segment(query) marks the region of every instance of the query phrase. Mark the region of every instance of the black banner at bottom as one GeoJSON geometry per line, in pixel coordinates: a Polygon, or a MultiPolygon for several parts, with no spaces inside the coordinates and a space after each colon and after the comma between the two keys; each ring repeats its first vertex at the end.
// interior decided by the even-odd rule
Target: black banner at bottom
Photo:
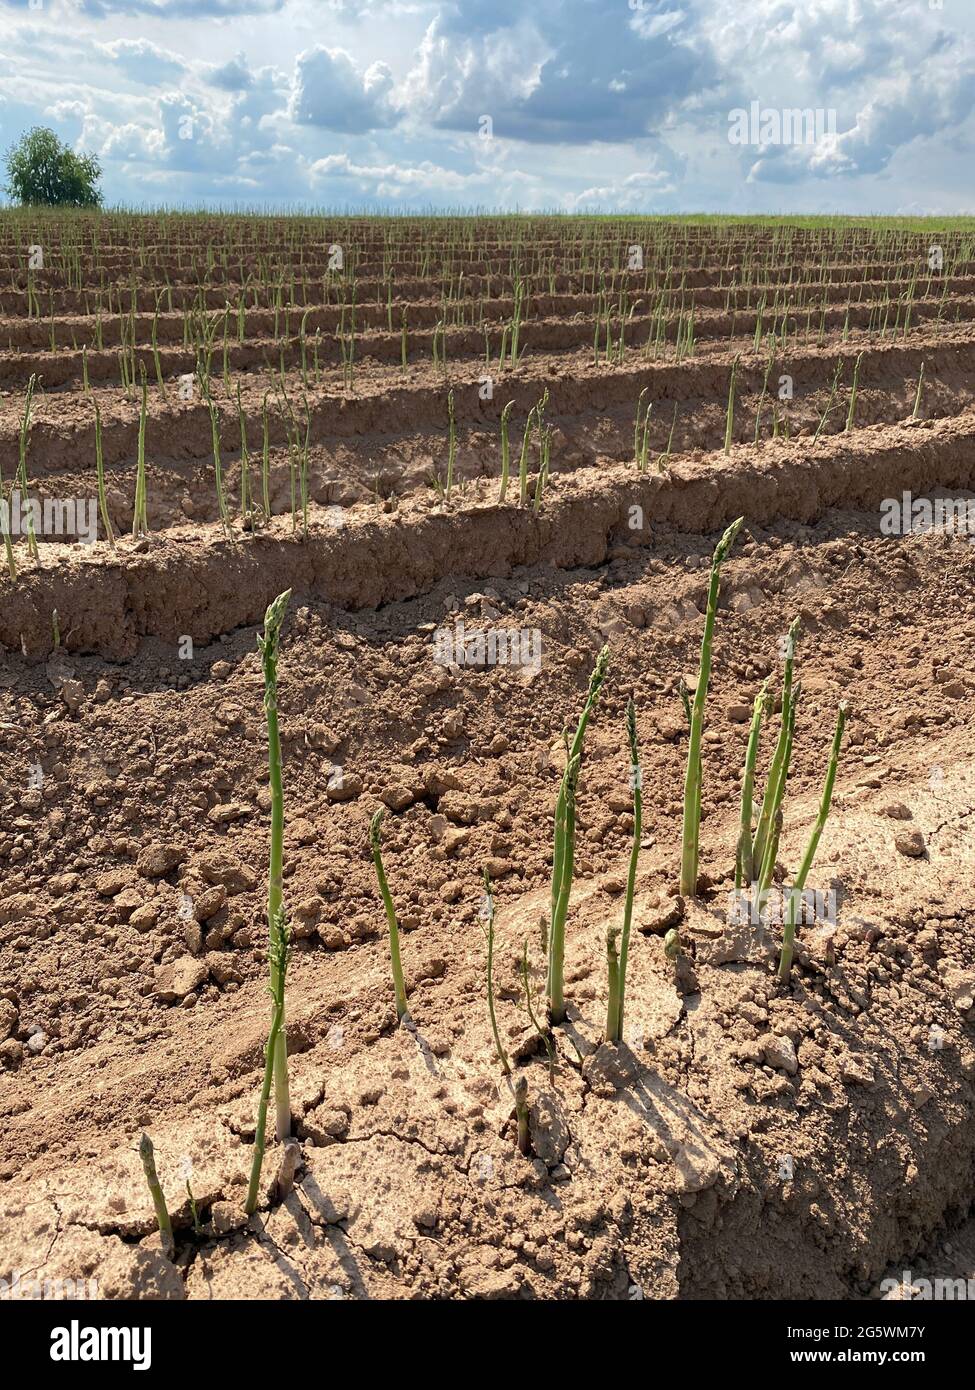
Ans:
{"type": "MultiPolygon", "coordinates": [[[[588,1323],[593,1333],[612,1328],[658,1339],[660,1350],[682,1348],[695,1372],[734,1372],[736,1359],[743,1370],[783,1370],[792,1367],[868,1366],[947,1371],[967,1352],[971,1337],[970,1309],[964,1301],[929,1302],[729,1303],[635,1301],[619,1316],[609,1303],[512,1302],[505,1309],[476,1302],[407,1302],[382,1304],[349,1301],[283,1302],[271,1306],[229,1302],[84,1303],[0,1300],[0,1332],[26,1369],[42,1369],[56,1381],[70,1382],[89,1376],[171,1376],[196,1364],[225,1375],[254,1373],[271,1355],[290,1372],[303,1363],[303,1346],[310,1354],[370,1356],[377,1370],[387,1354],[392,1368],[402,1372],[417,1332],[444,1350],[443,1333],[478,1326],[489,1328],[493,1339],[515,1329],[549,1330],[571,1311],[573,1337],[588,1323]],[[374,1326],[381,1339],[361,1340],[374,1326]],[[413,1334],[407,1342],[397,1335],[398,1327],[413,1334]],[[530,1312],[531,1324],[520,1322],[530,1312]]],[[[450,1375],[457,1375],[454,1353],[450,1375]]]]}

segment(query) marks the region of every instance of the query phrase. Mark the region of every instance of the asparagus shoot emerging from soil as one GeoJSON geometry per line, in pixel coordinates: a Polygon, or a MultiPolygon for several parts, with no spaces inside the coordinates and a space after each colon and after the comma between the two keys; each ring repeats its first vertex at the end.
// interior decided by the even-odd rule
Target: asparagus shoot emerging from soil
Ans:
{"type": "Polygon", "coordinates": [[[551,924],[549,936],[548,975],[548,994],[551,1023],[561,1023],[565,1017],[564,996],[564,969],[565,923],[568,909],[573,871],[575,831],[575,801],[583,746],[588,723],[597,702],[608,669],[609,648],[604,646],[601,650],[590,678],[586,701],[571,745],[568,751],[566,768],[562,778],[556,804],[551,895],[551,924]]]}
{"type": "Polygon", "coordinates": [[[168,1251],[172,1251],[174,1243],[171,1221],[163,1192],[157,1176],[152,1142],[148,1135],[143,1133],[139,1147],[139,1153],[156,1216],[164,1247],[168,1251]]]}
{"type": "Polygon", "coordinates": [[[620,967],[619,948],[620,926],[614,923],[607,928],[606,937],[606,953],[608,992],[607,1015],[605,1038],[606,1042],[619,1041],[616,1032],[619,1016],[620,992],[620,967]]]}
{"type": "Polygon", "coordinates": [[[556,805],[554,841],[552,897],[552,920],[549,939],[548,977],[549,1017],[553,1024],[562,1022],[565,1017],[564,994],[564,971],[565,925],[574,866],[575,814],[580,758],[570,757],[561,782],[556,805]]]}
{"type": "Polygon", "coordinates": [[[517,1146],[520,1153],[526,1157],[530,1155],[531,1149],[528,1097],[528,1081],[524,1073],[519,1073],[513,1083],[513,1087],[517,1126],[517,1146]]]}
{"type": "Polygon", "coordinates": [[[397,1016],[400,1021],[408,1017],[408,1006],[400,953],[399,931],[394,904],[390,893],[382,859],[380,843],[382,822],[384,813],[380,808],[374,815],[370,824],[370,845],[379,887],[386,913],[389,931],[390,955],[395,994],[397,1016]]]}
{"type": "Polygon", "coordinates": [[[194,1233],[198,1236],[202,1234],[202,1224],[200,1220],[198,1207],[192,1189],[190,1180],[188,1177],[185,1182],[185,1188],[192,1218],[194,1233]]]}
{"type": "Polygon", "coordinates": [[[864,353],[860,352],[855,360],[852,387],[850,400],[845,428],[846,433],[854,428],[855,412],[858,392],[860,368],[864,353]]]}
{"type": "MultiPolygon", "coordinates": [[[[272,929],[269,956],[272,1003],[272,1017],[265,1052],[265,1064],[255,1129],[254,1151],[245,1208],[247,1214],[252,1215],[257,1208],[260,1192],[260,1179],[266,1145],[267,1112],[271,1089],[278,1069],[279,1051],[284,1050],[285,1086],[287,1090],[285,1015],[285,984],[289,953],[289,930],[281,904],[272,929]]],[[[279,1092],[276,1096],[280,1128],[281,1101],[279,1092]]],[[[287,1123],[290,1129],[290,1104],[287,1123]]]]}
{"type": "Polygon", "coordinates": [[[835,370],[827,404],[813,438],[813,443],[817,442],[826,425],[828,419],[831,414],[844,364],[841,358],[835,370]]]}
{"type": "Polygon", "coordinates": [[[495,906],[488,872],[485,868],[483,876],[484,880],[484,912],[486,923],[487,947],[487,961],[486,974],[489,1017],[497,1054],[505,1076],[510,1079],[511,1075],[511,1066],[501,1039],[497,1021],[493,980],[493,968],[495,929],[495,906]]]}
{"type": "MultiPolygon", "coordinates": [[[[528,1083],[524,1073],[514,1075],[508,1055],[501,1038],[497,1021],[493,980],[493,969],[495,930],[495,909],[489,874],[485,868],[483,875],[484,889],[484,916],[486,923],[487,947],[487,987],[489,1016],[496,1052],[507,1084],[513,1094],[517,1126],[517,1145],[520,1152],[527,1156],[530,1152],[529,1110],[527,1101],[528,1083]]],[[[526,994],[529,1016],[534,1020],[526,978],[526,994]]],[[[524,955],[527,961],[527,942],[524,955]]]]}
{"type": "Polygon", "coordinates": [[[789,740],[790,717],[793,695],[793,677],[796,643],[800,621],[797,617],[791,625],[785,640],[784,652],[785,658],[780,729],[769,772],[752,848],[752,859],[754,875],[760,875],[764,864],[767,845],[770,835],[775,813],[780,807],[785,788],[782,772],[789,740]]]}
{"type": "MultiPolygon", "coordinates": [[[[18,446],[19,451],[17,477],[22,499],[27,500],[29,496],[29,489],[27,467],[27,455],[29,446],[33,397],[37,379],[35,374],[31,374],[27,386],[24,408],[20,426],[18,446]]],[[[39,560],[39,551],[33,521],[34,509],[28,505],[26,509],[26,525],[28,552],[31,558],[39,560]]],[[[8,564],[11,564],[11,575],[13,578],[12,557],[8,552],[8,564]]]]}
{"type": "Polygon", "coordinates": [[[17,571],[11,538],[7,523],[7,505],[4,500],[2,485],[0,485],[0,530],[2,530],[6,561],[9,577],[16,580],[17,571]]]}
{"type": "Polygon", "coordinates": [[[519,505],[523,507],[527,505],[528,493],[528,455],[537,411],[537,407],[533,407],[530,411],[526,422],[519,461],[519,505]]]}
{"type": "Polygon", "coordinates": [[[219,416],[212,400],[208,397],[207,402],[211,424],[211,435],[216,493],[219,514],[225,533],[230,534],[230,521],[223,481],[223,472],[221,450],[220,427],[219,416]]]}
{"type": "Polygon", "coordinates": [[[141,401],[137,443],[137,458],[132,533],[133,539],[149,534],[147,514],[147,489],[145,448],[148,407],[147,402],[147,383],[144,365],[140,364],[141,368],[141,401]]]}
{"type": "Polygon", "coordinates": [[[754,780],[762,722],[768,710],[770,699],[768,688],[769,682],[767,678],[754,701],[742,783],[739,838],[736,858],[735,879],[736,890],[751,882],[754,876],[752,845],[752,819],[754,780]]]}
{"type": "Polygon", "coordinates": [[[452,389],[448,393],[448,460],[446,477],[445,498],[449,502],[452,489],[455,463],[457,451],[457,441],[454,396],[452,389]]]}
{"type": "Polygon", "coordinates": [[[509,419],[515,402],[510,400],[502,410],[500,425],[502,455],[501,480],[499,498],[499,504],[504,504],[509,481],[510,465],[509,419]]]}
{"type": "Polygon", "coordinates": [[[791,970],[796,925],[797,903],[802,894],[830,810],[847,711],[846,701],[839,706],[835,731],[818,814],[796,877],[788,896],[788,904],[779,969],[779,979],[783,984],[788,981],[791,970]]]}
{"type": "Polygon", "coordinates": [[[266,610],[263,636],[257,638],[261,654],[265,688],[264,705],[268,731],[269,786],[271,798],[271,834],[267,915],[268,919],[270,987],[277,1015],[280,994],[280,1017],[273,1041],[273,1057],[269,1038],[268,1066],[273,1062],[276,1110],[276,1130],[279,1143],[289,1137],[291,1125],[283,987],[287,940],[283,909],[283,842],[284,816],[281,751],[277,701],[278,659],[281,627],[291,594],[290,588],[273,600],[266,610]]]}
{"type": "Polygon", "coordinates": [[[271,510],[269,491],[270,468],[269,455],[270,442],[269,437],[270,428],[269,419],[268,394],[266,391],[262,403],[262,462],[261,469],[262,491],[262,501],[265,519],[270,520],[271,510]]]}
{"type": "Polygon", "coordinates": [[[919,373],[914,404],[911,416],[912,421],[918,419],[921,402],[924,379],[924,362],[922,361],[919,373]]]}
{"type": "Polygon", "coordinates": [[[626,725],[630,756],[630,779],[633,797],[633,835],[626,884],[623,923],[616,968],[615,991],[613,961],[615,954],[615,939],[607,938],[607,955],[609,971],[609,1000],[606,1029],[606,1041],[622,1041],[623,1031],[626,975],[636,876],[642,833],[642,769],[640,765],[636,726],[635,704],[631,696],[626,711],[626,725]]]}
{"type": "Polygon", "coordinates": [[[99,509],[102,522],[108,542],[114,548],[115,538],[107,504],[101,422],[99,407],[97,401],[93,401],[95,413],[95,441],[97,485],[99,509]]]}
{"type": "Polygon", "coordinates": [[[797,707],[801,687],[797,681],[792,691],[783,757],[779,774],[764,853],[758,875],[758,889],[759,903],[763,901],[773,878],[782,826],[785,791],[792,755],[797,707]]]}
{"type": "Polygon", "coordinates": [[[735,399],[738,365],[738,357],[736,356],[732,363],[729,384],[729,388],[726,412],[726,427],[724,445],[724,454],[729,454],[733,440],[734,430],[735,399]]]}
{"type": "Polygon", "coordinates": [[[689,729],[691,722],[691,703],[688,688],[683,676],[678,679],[677,690],[682,706],[687,724],[689,729]]]}
{"type": "Polygon", "coordinates": [[[726,529],[714,552],[711,568],[708,598],[697,683],[691,713],[684,798],[680,892],[686,896],[694,896],[697,889],[702,780],[701,753],[705,709],[711,666],[711,651],[720,587],[721,566],[732,546],[744,520],[740,517],[726,529]]]}

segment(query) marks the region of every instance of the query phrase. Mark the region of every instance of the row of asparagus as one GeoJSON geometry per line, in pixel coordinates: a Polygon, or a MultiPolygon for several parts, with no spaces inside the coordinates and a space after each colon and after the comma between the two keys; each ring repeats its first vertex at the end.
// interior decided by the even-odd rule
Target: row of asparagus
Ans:
{"type": "MultiPolygon", "coordinates": [[[[267,904],[269,981],[272,1009],[258,1109],[246,1211],[251,1214],[258,1208],[270,1098],[274,1090],[276,1138],[283,1143],[292,1134],[285,1021],[285,984],[292,941],[283,899],[283,845],[284,813],[277,697],[277,671],[281,629],[291,590],[269,604],[259,642],[264,676],[264,704],[268,733],[271,816],[269,883],[267,904]]],[[[745,756],[735,866],[735,890],[751,889],[760,913],[769,899],[776,867],[786,787],[791,763],[800,688],[794,673],[798,620],[793,622],[785,642],[779,728],[757,817],[756,773],[762,728],[774,709],[769,677],[755,697],[745,756]]],[[[537,1012],[532,995],[527,941],[522,950],[521,977],[527,1016],[542,1040],[554,1069],[554,1030],[566,1020],[565,975],[566,929],[574,875],[577,805],[586,734],[609,671],[610,653],[606,646],[597,655],[583,707],[571,737],[565,734],[566,760],[556,796],[549,914],[542,927],[547,958],[545,1007],[537,1012]]],[[[698,676],[692,701],[685,696],[688,730],[679,888],[682,898],[697,897],[699,881],[699,838],[703,787],[702,744],[722,567],[743,522],[741,517],[728,527],[713,553],[698,676]]],[[[630,696],[624,715],[632,796],[632,834],[621,923],[611,925],[606,936],[607,1004],[604,1037],[609,1044],[623,1040],[627,971],[643,825],[642,782],[635,701],[630,696]]],[[[840,705],[817,817],[786,900],[778,978],[785,986],[792,971],[798,907],[830,810],[846,716],[846,705],[840,705]]],[[[496,1052],[515,1107],[518,1147],[527,1154],[530,1148],[527,1077],[514,1071],[498,1027],[494,988],[495,904],[490,880],[485,870],[482,916],[486,926],[488,1010],[496,1052]]],[[[410,1023],[397,915],[383,860],[381,844],[383,813],[380,809],[370,822],[369,845],[386,917],[396,1013],[400,1022],[410,1023]]],[[[141,1153],[158,1215],[162,1196],[152,1165],[151,1143],[145,1139],[141,1153]]],[[[677,926],[663,938],[666,958],[677,962],[683,951],[677,926]]]]}

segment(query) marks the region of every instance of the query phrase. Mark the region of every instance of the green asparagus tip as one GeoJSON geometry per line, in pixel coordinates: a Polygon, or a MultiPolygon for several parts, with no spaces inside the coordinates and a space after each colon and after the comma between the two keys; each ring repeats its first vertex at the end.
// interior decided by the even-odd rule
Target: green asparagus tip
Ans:
{"type": "Polygon", "coordinates": [[[265,627],[265,638],[276,634],[282,623],[287,606],[292,594],[292,590],[288,589],[273,600],[267,608],[264,621],[265,627]]]}
{"type": "Polygon", "coordinates": [[[744,521],[743,516],[733,521],[725,531],[714,552],[713,565],[719,565],[723,562],[731,548],[744,521]]]}
{"type": "Polygon", "coordinates": [[[592,699],[597,696],[606,677],[610,656],[609,646],[605,644],[599,653],[590,679],[589,695],[592,699]]]}

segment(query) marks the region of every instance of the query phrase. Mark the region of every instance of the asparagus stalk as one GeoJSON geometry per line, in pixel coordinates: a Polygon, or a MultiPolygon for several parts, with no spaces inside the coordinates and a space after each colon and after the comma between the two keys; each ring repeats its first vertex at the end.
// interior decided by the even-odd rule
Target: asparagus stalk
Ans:
{"type": "Polygon", "coordinates": [[[833,407],[844,362],[840,359],[837,364],[833,379],[827,404],[812,441],[817,442],[825,426],[833,407]]]}
{"type": "Polygon", "coordinates": [[[2,531],[7,568],[11,581],[16,579],[17,571],[9,525],[9,509],[12,505],[13,484],[11,484],[10,496],[5,500],[2,479],[2,470],[0,470],[0,531],[2,531]]]}
{"type": "Polygon", "coordinates": [[[207,401],[211,423],[211,433],[216,491],[219,515],[226,534],[230,535],[230,521],[223,483],[223,476],[219,420],[219,416],[211,398],[207,397],[207,401]]]}
{"type": "Polygon", "coordinates": [[[729,383],[729,388],[726,412],[726,427],[724,445],[724,454],[729,455],[734,433],[734,421],[735,399],[738,365],[739,360],[736,356],[732,364],[729,383]]]}
{"type": "Polygon", "coordinates": [[[265,519],[270,521],[271,507],[269,493],[269,478],[270,474],[269,455],[269,418],[268,393],[265,393],[262,404],[262,464],[261,469],[262,491],[262,500],[265,519]]]}
{"type": "Polygon", "coordinates": [[[455,410],[453,389],[448,392],[448,459],[445,492],[445,498],[449,502],[452,489],[455,463],[457,451],[457,444],[455,410]]]}
{"type": "Polygon", "coordinates": [[[549,942],[548,983],[550,1018],[553,1024],[561,1022],[565,1019],[564,993],[564,971],[565,927],[574,863],[575,815],[580,759],[576,756],[571,758],[562,780],[556,812],[554,859],[558,870],[557,882],[553,873],[552,921],[549,942]]]}
{"type": "Polygon", "coordinates": [[[766,679],[754,702],[742,782],[739,840],[736,858],[735,879],[736,890],[753,880],[754,874],[752,847],[752,819],[754,782],[761,727],[770,702],[768,687],[770,681],[766,679]]]}
{"type": "Polygon", "coordinates": [[[495,931],[495,909],[489,874],[486,868],[483,872],[486,914],[487,954],[487,965],[486,969],[488,1005],[491,1027],[497,1053],[505,1076],[510,1079],[511,1075],[511,1065],[501,1039],[497,1021],[493,979],[493,966],[495,931]]]}
{"type": "MultiPolygon", "coordinates": [[[[508,1054],[503,1044],[497,1021],[493,980],[493,973],[495,909],[489,874],[485,868],[483,876],[485,896],[487,947],[487,987],[489,1016],[496,1050],[507,1084],[513,1094],[517,1125],[517,1145],[520,1152],[527,1156],[530,1152],[529,1110],[527,1100],[528,1082],[523,1072],[514,1077],[508,1054]]],[[[527,946],[526,942],[524,960],[526,995],[529,1016],[534,1022],[527,982],[527,946]]]]}
{"type": "Polygon", "coordinates": [[[783,984],[788,981],[791,970],[796,924],[797,902],[803,891],[830,810],[847,710],[847,702],[841,702],[838,711],[836,726],[818,814],[797,874],[790,892],[779,967],[779,979],[783,984]]]}
{"type": "Polygon", "coordinates": [[[606,1041],[621,1041],[623,1036],[626,973],[632,920],[636,876],[642,833],[642,769],[640,765],[636,726],[635,705],[632,696],[627,703],[626,724],[629,745],[633,799],[633,833],[626,885],[623,924],[617,959],[612,931],[607,936],[607,959],[609,975],[609,1002],[607,1016],[606,1041]]]}
{"type": "Polygon", "coordinates": [[[790,626],[785,645],[785,660],[780,729],[769,772],[752,848],[754,870],[762,870],[774,810],[781,799],[779,792],[780,773],[788,742],[796,643],[801,620],[797,617],[790,626]]]}
{"type": "Polygon", "coordinates": [[[153,1203],[161,1237],[165,1249],[170,1252],[174,1249],[174,1240],[170,1216],[162,1189],[158,1179],[155,1163],[153,1146],[148,1134],[144,1133],[140,1141],[139,1152],[148,1187],[153,1203]]]}
{"type": "Polygon", "coordinates": [[[269,931],[269,959],[270,987],[277,1017],[280,996],[280,1017],[268,1044],[268,1068],[273,1063],[276,1111],[276,1130],[279,1143],[289,1137],[291,1126],[283,988],[287,949],[287,932],[283,910],[283,843],[284,815],[281,753],[277,698],[277,671],[281,628],[291,593],[290,588],[272,601],[265,614],[264,635],[257,638],[261,654],[265,687],[264,703],[268,732],[269,784],[271,799],[271,834],[267,914],[269,931]]]}
{"type": "Polygon", "coordinates": [[[783,814],[782,810],[793,747],[796,712],[801,685],[797,682],[792,692],[785,746],[775,790],[767,840],[758,878],[759,903],[763,902],[773,877],[782,825],[783,814]]]}
{"type": "MultiPolygon", "coordinates": [[[[22,500],[28,499],[29,490],[27,466],[33,397],[37,379],[35,374],[31,374],[27,386],[24,409],[21,421],[18,445],[19,451],[17,476],[22,500]]],[[[39,551],[33,521],[33,507],[26,506],[26,523],[28,552],[31,558],[39,560],[39,551]]],[[[14,577],[12,555],[8,549],[8,564],[11,569],[11,577],[14,577]]]]}
{"type": "Polygon", "coordinates": [[[863,356],[862,352],[857,355],[854,366],[852,389],[845,428],[845,432],[849,432],[853,428],[858,390],[860,368],[863,356]]]}
{"type": "Polygon", "coordinates": [[[515,1078],[513,1086],[517,1125],[517,1145],[520,1153],[525,1156],[529,1156],[531,1152],[529,1110],[527,1098],[528,1090],[528,1083],[527,1078],[523,1072],[515,1078]]]}
{"type": "Polygon", "coordinates": [[[525,425],[519,462],[519,505],[523,507],[527,505],[528,493],[528,455],[537,408],[532,406],[525,425]]]}
{"type": "MultiPolygon", "coordinates": [[[[258,1206],[260,1179],[266,1145],[266,1131],[267,1113],[272,1083],[275,1079],[282,1046],[285,1042],[285,983],[289,953],[289,929],[285,918],[283,905],[280,905],[275,918],[269,950],[272,1003],[272,1018],[265,1050],[265,1065],[255,1130],[255,1144],[245,1208],[247,1214],[252,1215],[258,1206]]],[[[281,1109],[280,1094],[276,1093],[279,1137],[280,1141],[281,1109]]],[[[286,1050],[285,1044],[285,1087],[287,1087],[286,1050]]],[[[288,1128],[290,1128],[290,1104],[288,1110],[288,1128]]]]}
{"type": "Polygon", "coordinates": [[[611,924],[606,931],[606,949],[608,992],[607,1015],[605,1038],[607,1042],[618,1041],[617,1029],[619,1017],[620,993],[620,964],[618,944],[620,935],[620,928],[618,924],[611,924]]]}
{"type": "Polygon", "coordinates": [[[144,365],[140,363],[141,373],[141,402],[138,432],[136,477],[132,534],[133,538],[149,534],[147,515],[147,493],[145,447],[147,416],[147,383],[144,365]]]}
{"type": "Polygon", "coordinates": [[[394,904],[390,893],[382,859],[380,843],[381,827],[384,813],[380,808],[370,822],[370,844],[377,878],[386,913],[389,931],[390,953],[398,1020],[408,1019],[408,1006],[400,953],[399,931],[394,904]]]}
{"type": "Polygon", "coordinates": [[[566,768],[562,778],[556,803],[551,896],[551,926],[549,936],[548,993],[551,1022],[557,1023],[564,1019],[564,931],[571,887],[574,856],[575,821],[575,799],[585,733],[608,669],[609,651],[605,645],[600,652],[590,679],[587,697],[572,743],[568,750],[566,768]]]}
{"type": "Polygon", "coordinates": [[[515,402],[510,400],[502,410],[500,425],[501,433],[502,458],[501,479],[499,498],[500,505],[505,502],[509,480],[510,466],[510,443],[508,429],[509,418],[515,402]]]}
{"type": "Polygon", "coordinates": [[[914,404],[911,416],[912,421],[917,419],[919,415],[924,379],[924,362],[922,361],[919,373],[914,404]]]}
{"type": "Polygon", "coordinates": [[[705,706],[711,666],[711,653],[720,587],[720,569],[743,523],[741,516],[726,529],[714,552],[711,569],[709,590],[697,685],[691,712],[684,800],[680,889],[684,896],[696,894],[699,860],[699,834],[702,782],[701,753],[705,706]]]}

